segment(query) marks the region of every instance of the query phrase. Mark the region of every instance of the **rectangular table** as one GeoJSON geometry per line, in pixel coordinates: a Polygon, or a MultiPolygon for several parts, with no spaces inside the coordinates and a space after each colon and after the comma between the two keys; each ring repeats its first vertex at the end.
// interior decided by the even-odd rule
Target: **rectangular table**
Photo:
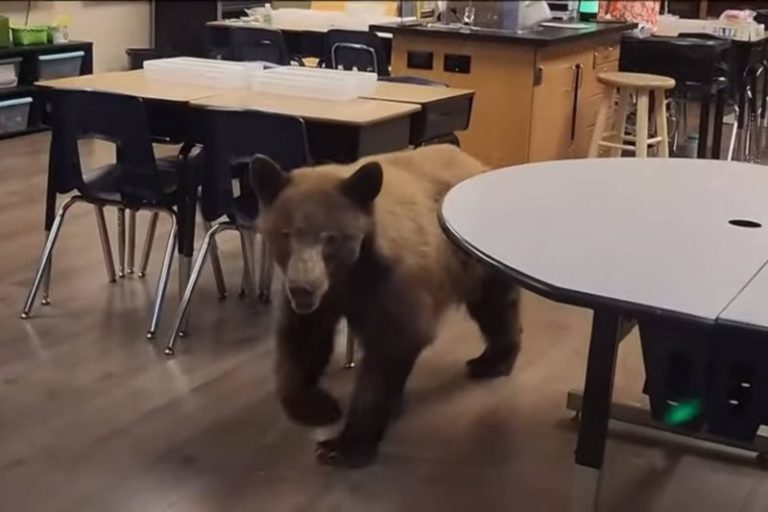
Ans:
{"type": "Polygon", "coordinates": [[[421,145],[428,141],[449,136],[455,137],[455,132],[466,130],[469,126],[474,98],[474,91],[460,88],[440,87],[383,81],[379,81],[374,92],[365,96],[366,98],[389,101],[409,103],[420,106],[420,111],[412,115],[410,143],[415,146],[421,145]]]}
{"type": "Polygon", "coordinates": [[[248,91],[238,91],[199,99],[192,102],[193,106],[231,109],[264,111],[301,117],[305,121],[310,151],[315,161],[342,162],[353,161],[363,156],[393,151],[407,147],[410,139],[410,115],[420,111],[419,105],[365,99],[337,102],[248,91]]]}
{"type": "MultiPolygon", "coordinates": [[[[276,29],[283,32],[290,52],[305,57],[322,57],[323,49],[323,37],[326,32],[333,29],[339,29],[359,31],[369,31],[369,27],[373,25],[406,21],[415,21],[415,18],[405,18],[365,13],[356,13],[285,8],[273,11],[271,25],[252,21],[230,20],[208,22],[208,26],[228,28],[261,28],[276,29]]],[[[392,33],[376,33],[383,39],[388,62],[391,51],[392,33]]]]}
{"type": "MultiPolygon", "coordinates": [[[[230,91],[217,87],[202,86],[148,78],[142,69],[124,72],[114,72],[44,81],[37,84],[43,93],[48,89],[65,89],[88,90],[128,95],[143,98],[146,102],[152,135],[167,141],[182,143],[189,149],[194,142],[194,134],[190,131],[192,106],[221,108],[262,110],[301,117],[307,123],[309,142],[316,161],[350,161],[362,156],[405,148],[409,145],[411,128],[410,117],[422,109],[420,102],[409,102],[420,96],[423,101],[453,94],[449,89],[442,89],[436,96],[408,87],[381,87],[380,93],[394,99],[397,89],[405,96],[401,102],[372,99],[359,99],[348,102],[334,102],[289,96],[258,94],[246,90],[230,91]]],[[[196,197],[194,184],[186,178],[189,173],[181,173],[178,209],[180,218],[179,247],[181,272],[187,274],[193,250],[196,197]]],[[[48,190],[46,200],[45,229],[49,231],[55,214],[56,200],[55,190],[48,190]]]]}

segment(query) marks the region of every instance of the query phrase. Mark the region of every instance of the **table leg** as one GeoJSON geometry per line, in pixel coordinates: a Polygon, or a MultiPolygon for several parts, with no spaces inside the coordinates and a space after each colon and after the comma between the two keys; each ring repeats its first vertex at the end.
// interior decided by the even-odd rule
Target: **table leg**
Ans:
{"type": "Polygon", "coordinates": [[[722,138],[725,98],[725,88],[722,88],[717,92],[714,118],[713,137],[711,156],[712,159],[721,159],[722,143],[722,138]]]}
{"type": "Polygon", "coordinates": [[[710,105],[712,99],[710,94],[706,94],[702,100],[701,104],[699,130],[699,139],[697,153],[697,158],[703,159],[706,158],[709,134],[709,121],[710,105]]]}
{"type": "Polygon", "coordinates": [[[572,507],[573,512],[596,511],[597,507],[606,440],[607,436],[619,335],[622,326],[620,314],[612,311],[596,310],[594,314],[588,359],[580,426],[575,458],[577,464],[572,507]]]}
{"type": "Polygon", "coordinates": [[[736,152],[735,159],[738,161],[743,161],[745,156],[746,150],[747,112],[747,103],[746,80],[742,79],[739,87],[738,106],[739,112],[738,112],[736,129],[738,129],[736,145],[736,152]]]}
{"type": "Polygon", "coordinates": [[[194,176],[188,164],[189,155],[195,144],[185,143],[179,153],[179,193],[177,207],[178,222],[179,226],[178,241],[179,267],[179,289],[181,295],[187,284],[190,275],[194,244],[197,194],[194,176]]]}

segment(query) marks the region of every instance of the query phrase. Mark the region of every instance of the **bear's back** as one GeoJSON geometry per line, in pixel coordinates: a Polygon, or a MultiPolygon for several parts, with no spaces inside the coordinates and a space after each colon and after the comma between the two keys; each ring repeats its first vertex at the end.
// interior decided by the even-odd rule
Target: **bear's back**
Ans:
{"type": "Polygon", "coordinates": [[[435,307],[439,310],[454,302],[463,300],[477,282],[480,272],[478,266],[467,259],[447,240],[438,223],[438,210],[444,195],[457,183],[485,171],[486,167],[456,147],[449,145],[435,145],[411,150],[369,157],[352,165],[319,167],[341,177],[350,176],[363,162],[374,161],[381,163],[384,178],[381,192],[375,202],[375,221],[377,250],[415,286],[419,286],[432,297],[435,307]]]}

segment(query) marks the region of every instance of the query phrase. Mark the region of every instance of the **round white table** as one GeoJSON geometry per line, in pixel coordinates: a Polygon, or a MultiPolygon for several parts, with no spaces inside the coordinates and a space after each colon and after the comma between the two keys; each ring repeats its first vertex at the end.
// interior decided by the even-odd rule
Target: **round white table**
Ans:
{"type": "Polygon", "coordinates": [[[552,300],[594,309],[594,313],[575,461],[585,477],[588,510],[595,506],[605,448],[618,343],[627,332],[624,320],[643,318],[651,322],[661,321],[687,332],[716,333],[720,322],[749,330],[768,329],[768,233],[768,167],[712,160],[664,159],[580,159],[522,165],[482,174],[457,185],[445,196],[439,219],[446,234],[465,251],[512,277],[525,287],[552,300]]]}

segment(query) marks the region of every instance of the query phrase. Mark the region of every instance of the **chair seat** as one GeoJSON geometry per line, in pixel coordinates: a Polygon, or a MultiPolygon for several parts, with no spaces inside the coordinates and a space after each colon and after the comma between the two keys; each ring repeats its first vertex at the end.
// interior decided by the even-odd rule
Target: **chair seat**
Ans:
{"type": "MultiPolygon", "coordinates": [[[[85,190],[80,191],[85,197],[97,200],[121,202],[134,202],[138,205],[171,206],[175,203],[178,186],[177,160],[175,156],[156,159],[160,186],[160,191],[151,188],[141,183],[126,183],[121,180],[122,173],[119,164],[111,164],[100,167],[85,175],[85,190]]],[[[194,164],[189,166],[194,169],[194,164]]]]}
{"type": "Polygon", "coordinates": [[[659,75],[627,72],[604,72],[597,75],[598,81],[603,84],[616,87],[622,87],[648,89],[659,89],[666,90],[674,88],[676,84],[675,80],[671,78],[659,75]]]}

